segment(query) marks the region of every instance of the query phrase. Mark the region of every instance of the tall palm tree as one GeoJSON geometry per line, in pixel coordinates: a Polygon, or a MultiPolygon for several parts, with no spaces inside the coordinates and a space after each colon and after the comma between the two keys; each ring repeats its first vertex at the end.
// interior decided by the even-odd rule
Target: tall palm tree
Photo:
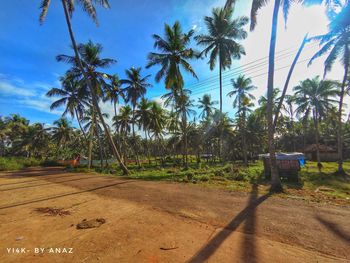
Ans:
{"type": "Polygon", "coordinates": [[[285,98],[285,104],[282,106],[289,116],[291,133],[292,135],[292,142],[293,152],[297,151],[296,150],[295,134],[294,119],[294,114],[295,114],[293,105],[295,101],[296,98],[295,95],[286,95],[285,98]]]}
{"type": "MultiPolygon", "coordinates": [[[[190,41],[194,33],[194,29],[184,34],[180,24],[177,20],[172,27],[167,24],[164,27],[164,38],[156,34],[153,35],[154,42],[154,48],[158,49],[160,53],[150,52],[148,55],[148,62],[145,68],[149,68],[156,65],[160,65],[161,69],[157,73],[155,77],[156,82],[160,82],[161,79],[164,79],[166,89],[171,89],[171,94],[180,93],[184,86],[184,82],[182,74],[182,70],[191,74],[194,78],[198,79],[198,78],[194,70],[188,61],[190,59],[196,58],[198,54],[191,48],[189,48],[190,41]]],[[[175,98],[175,96],[170,96],[171,100],[175,98]]]]}
{"type": "MultiPolygon", "coordinates": [[[[278,17],[280,9],[282,6],[285,23],[287,20],[290,8],[294,0],[274,0],[274,6],[272,20],[270,43],[269,54],[268,81],[267,79],[267,96],[268,100],[267,109],[268,135],[269,149],[271,172],[271,186],[270,190],[274,192],[278,192],[283,191],[282,185],[280,179],[277,168],[277,163],[275,155],[275,150],[274,133],[275,129],[273,121],[273,100],[274,82],[275,60],[275,55],[277,35],[278,17]]],[[[251,20],[250,29],[252,32],[255,28],[257,23],[257,14],[259,10],[267,4],[270,0],[253,0],[252,3],[250,19],[251,20]]],[[[338,0],[300,0],[299,3],[306,4],[320,4],[324,2],[328,5],[338,2],[338,0]]]]}
{"type": "Polygon", "coordinates": [[[72,118],[76,117],[77,121],[82,132],[86,140],[86,135],[84,129],[82,128],[81,121],[84,112],[84,108],[89,105],[86,95],[81,87],[79,82],[68,75],[66,75],[60,78],[62,88],[53,88],[49,90],[46,94],[46,96],[51,97],[61,97],[61,98],[53,102],[50,107],[50,111],[61,107],[65,104],[65,109],[62,114],[62,117],[65,117],[69,113],[72,118]]]}
{"type": "Polygon", "coordinates": [[[210,94],[204,94],[203,97],[198,99],[198,108],[202,110],[199,116],[200,117],[203,119],[207,118],[212,115],[214,109],[214,105],[215,105],[219,102],[215,101],[212,101],[211,96],[210,94]]]}
{"type": "Polygon", "coordinates": [[[207,56],[210,52],[210,58],[208,63],[210,66],[210,70],[214,69],[218,60],[219,66],[220,96],[220,111],[222,114],[222,71],[230,67],[232,63],[232,59],[240,59],[241,55],[245,55],[245,51],[243,46],[236,41],[246,39],[247,33],[243,28],[248,22],[248,17],[241,17],[234,19],[232,18],[233,12],[233,8],[214,8],[212,12],[212,17],[206,16],[204,19],[207,27],[208,33],[207,35],[199,35],[195,37],[197,44],[205,47],[203,51],[199,54],[207,56]]]}
{"type": "Polygon", "coordinates": [[[326,111],[331,110],[333,104],[337,102],[334,98],[338,95],[338,89],[339,83],[334,81],[326,80],[320,80],[319,76],[312,79],[308,79],[303,81],[297,86],[294,89],[296,96],[295,101],[298,107],[297,106],[296,112],[299,114],[307,112],[312,112],[315,127],[315,131],[316,151],[318,167],[321,172],[322,166],[319,151],[319,121],[321,116],[325,115],[326,111]]]}
{"type": "MultiPolygon", "coordinates": [[[[104,131],[111,147],[114,155],[116,159],[117,159],[124,174],[128,174],[128,169],[121,160],[118,150],[113,140],[108,127],[103,118],[102,113],[99,107],[98,102],[98,97],[96,93],[95,88],[93,84],[89,78],[87,70],[84,67],[82,63],[73,31],[71,23],[71,19],[73,12],[75,8],[75,0],[61,0],[62,6],[64,11],[66,23],[68,28],[69,34],[74,52],[77,66],[79,68],[85,79],[90,92],[93,104],[95,107],[104,128],[104,131]]],[[[82,5],[82,8],[93,20],[97,25],[98,23],[96,9],[94,5],[91,0],[77,0],[78,4],[82,5]]],[[[51,0],[42,0],[40,7],[41,12],[39,20],[42,25],[45,20],[46,16],[51,2],[51,0]]],[[[108,0],[97,0],[93,2],[105,8],[110,8],[108,0]]]]}
{"type": "Polygon", "coordinates": [[[250,110],[250,108],[254,105],[251,101],[256,98],[249,92],[257,88],[251,84],[252,82],[250,78],[246,78],[243,74],[236,79],[231,79],[233,90],[226,94],[230,97],[235,96],[233,103],[233,107],[237,109],[237,114],[239,118],[239,128],[241,132],[242,136],[242,140],[243,160],[245,165],[248,165],[247,153],[246,134],[246,124],[247,114],[250,110]]]}
{"type": "Polygon", "coordinates": [[[125,71],[127,78],[120,80],[121,85],[125,85],[126,87],[122,89],[125,94],[125,101],[131,104],[132,108],[132,129],[134,144],[134,149],[137,163],[140,167],[140,163],[138,153],[136,145],[135,126],[136,119],[135,118],[135,109],[140,98],[143,98],[147,91],[147,87],[148,88],[153,86],[147,82],[150,75],[143,77],[141,75],[141,67],[137,68],[130,68],[125,71]]]}
{"type": "Polygon", "coordinates": [[[350,32],[350,1],[345,1],[344,5],[339,4],[341,8],[339,12],[333,11],[330,16],[330,22],[328,26],[328,31],[326,34],[312,38],[314,40],[318,40],[321,46],[320,50],[311,58],[309,65],[313,60],[327,53],[328,55],[324,63],[324,75],[325,77],[327,72],[331,71],[333,65],[336,60],[339,59],[343,65],[344,71],[340,94],[338,110],[338,127],[337,131],[338,151],[338,174],[345,174],[343,167],[343,134],[342,128],[343,104],[346,88],[346,84],[350,66],[350,32]]]}

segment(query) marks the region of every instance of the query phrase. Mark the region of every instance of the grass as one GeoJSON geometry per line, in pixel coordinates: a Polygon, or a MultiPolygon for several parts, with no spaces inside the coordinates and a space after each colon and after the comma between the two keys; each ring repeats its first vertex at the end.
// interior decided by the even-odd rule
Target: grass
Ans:
{"type": "Polygon", "coordinates": [[[39,166],[55,166],[60,165],[56,162],[51,160],[42,160],[33,158],[17,157],[0,157],[0,171],[11,171],[20,170],[28,167],[39,166]]]}
{"type": "MultiPolygon", "coordinates": [[[[145,163],[141,168],[134,164],[129,164],[130,175],[123,178],[153,181],[167,181],[185,183],[197,184],[204,187],[219,188],[234,191],[250,192],[253,184],[257,184],[260,193],[267,193],[269,189],[269,182],[264,178],[263,165],[261,161],[250,163],[248,167],[244,167],[241,162],[228,163],[224,164],[218,163],[209,163],[203,162],[199,164],[195,162],[189,163],[189,168],[185,169],[181,167],[174,167],[169,163],[163,167],[159,167],[153,160],[152,164],[145,163]]],[[[282,181],[285,191],[280,197],[290,197],[310,200],[318,202],[328,202],[342,204],[350,204],[350,180],[347,180],[340,176],[334,174],[337,168],[337,163],[333,162],[323,163],[323,168],[321,173],[319,173],[315,162],[307,162],[306,166],[301,170],[299,182],[290,182],[284,179],[282,181]]],[[[0,171],[5,170],[17,170],[32,166],[46,166],[59,165],[54,161],[44,161],[31,158],[24,158],[12,157],[8,158],[0,157],[0,171]]],[[[113,176],[122,176],[122,172],[115,163],[107,168],[102,168],[95,167],[95,171],[102,174],[113,176]]],[[[85,165],[73,168],[66,168],[70,171],[79,172],[89,172],[85,165]]],[[[343,163],[345,171],[350,175],[350,160],[343,163]]]]}
{"type": "MultiPolygon", "coordinates": [[[[222,164],[214,164],[200,163],[202,164],[190,163],[188,170],[180,167],[173,167],[169,165],[162,168],[154,165],[145,164],[140,168],[133,164],[129,165],[130,175],[126,178],[135,179],[157,181],[167,181],[198,184],[204,187],[219,188],[234,191],[250,192],[253,184],[258,184],[259,193],[267,193],[269,189],[269,181],[265,180],[262,161],[256,161],[258,162],[250,163],[249,167],[244,167],[241,162],[222,164]]],[[[281,179],[285,190],[281,197],[290,197],[304,199],[319,202],[329,202],[339,204],[350,204],[350,182],[342,177],[334,174],[337,168],[337,163],[323,163],[322,173],[319,173],[315,162],[307,162],[306,166],[301,170],[299,182],[291,182],[285,179],[281,179]]],[[[120,169],[115,166],[104,169],[97,169],[97,172],[117,175],[122,176],[120,169]]],[[[350,175],[350,161],[344,163],[344,170],[350,175]]],[[[80,168],[80,171],[86,171],[85,168],[80,168]]]]}

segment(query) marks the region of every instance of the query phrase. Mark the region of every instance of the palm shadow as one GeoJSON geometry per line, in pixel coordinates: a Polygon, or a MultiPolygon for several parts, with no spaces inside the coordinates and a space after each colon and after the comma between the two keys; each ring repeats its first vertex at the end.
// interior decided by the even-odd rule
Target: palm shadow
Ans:
{"type": "Polygon", "coordinates": [[[350,243],[350,235],[344,232],[345,231],[335,223],[327,220],[323,218],[318,215],[314,217],[328,229],[328,230],[336,235],[345,241],[349,243],[350,243]]]}
{"type": "MultiPolygon", "coordinates": [[[[254,234],[255,230],[256,218],[255,213],[256,208],[270,196],[270,194],[266,194],[262,196],[258,197],[258,188],[256,184],[253,184],[251,193],[248,201],[248,205],[238,214],[217,234],[205,245],[187,262],[191,263],[195,263],[204,262],[209,259],[228,237],[245,221],[244,232],[247,233],[254,234]]],[[[244,239],[242,245],[242,258],[243,262],[255,262],[255,244],[253,235],[244,235],[244,239]],[[247,257],[251,258],[247,261],[247,257]]]]}

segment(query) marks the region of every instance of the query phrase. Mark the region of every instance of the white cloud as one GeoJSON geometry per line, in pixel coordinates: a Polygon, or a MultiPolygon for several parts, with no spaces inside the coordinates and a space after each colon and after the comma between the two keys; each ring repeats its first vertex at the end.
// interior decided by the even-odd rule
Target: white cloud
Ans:
{"type": "Polygon", "coordinates": [[[20,96],[29,97],[37,95],[31,90],[27,88],[23,88],[12,84],[6,81],[7,80],[3,80],[1,81],[0,82],[0,92],[2,95],[9,96],[20,96]]]}

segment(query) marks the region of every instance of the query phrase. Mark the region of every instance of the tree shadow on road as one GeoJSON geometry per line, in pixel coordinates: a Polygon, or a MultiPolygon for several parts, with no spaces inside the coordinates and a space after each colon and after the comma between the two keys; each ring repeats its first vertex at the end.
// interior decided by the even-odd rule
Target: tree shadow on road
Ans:
{"type": "MultiPolygon", "coordinates": [[[[244,233],[254,234],[255,230],[256,218],[255,212],[256,208],[270,196],[270,194],[266,194],[262,196],[258,197],[258,186],[255,184],[253,184],[251,193],[248,201],[248,205],[238,214],[217,234],[205,245],[187,262],[191,263],[195,263],[204,262],[209,259],[228,237],[244,222],[244,233]]],[[[255,241],[253,235],[245,235],[242,245],[242,262],[256,262],[255,257],[255,241]]]]}
{"type": "Polygon", "coordinates": [[[339,226],[335,223],[327,220],[323,218],[318,215],[314,217],[331,232],[333,233],[345,241],[349,243],[350,243],[350,234],[345,233],[345,231],[339,226]]]}

